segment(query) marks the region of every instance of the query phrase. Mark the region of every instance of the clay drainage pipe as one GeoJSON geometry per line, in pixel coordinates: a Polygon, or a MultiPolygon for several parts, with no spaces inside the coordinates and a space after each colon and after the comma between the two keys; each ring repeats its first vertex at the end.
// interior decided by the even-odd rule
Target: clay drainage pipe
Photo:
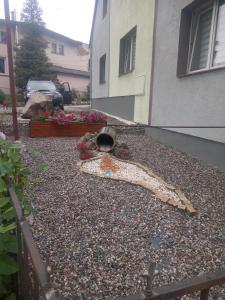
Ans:
{"type": "Polygon", "coordinates": [[[115,146],[116,135],[116,131],[113,128],[109,127],[103,127],[97,136],[96,139],[96,143],[97,149],[101,152],[108,152],[112,151],[115,146]]]}

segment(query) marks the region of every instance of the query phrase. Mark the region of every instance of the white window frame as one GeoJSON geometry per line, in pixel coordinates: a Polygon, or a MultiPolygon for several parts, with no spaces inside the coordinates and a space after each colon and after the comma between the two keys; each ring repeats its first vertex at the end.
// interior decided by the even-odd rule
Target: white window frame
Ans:
{"type": "Polygon", "coordinates": [[[219,0],[214,0],[210,7],[204,8],[204,6],[202,6],[197,9],[192,13],[191,32],[189,44],[188,65],[188,74],[200,73],[201,72],[217,69],[223,68],[225,67],[225,63],[218,66],[213,66],[214,50],[215,46],[215,42],[217,30],[218,17],[219,9],[219,0]],[[209,49],[208,58],[206,67],[198,70],[195,70],[191,71],[192,62],[194,53],[195,45],[197,37],[200,16],[205,13],[209,10],[213,9],[212,15],[211,32],[210,31],[209,49]],[[197,22],[196,19],[196,13],[197,15],[197,22]]]}
{"type": "Polygon", "coordinates": [[[135,68],[135,63],[136,57],[134,57],[134,53],[136,53],[136,45],[137,31],[137,27],[135,26],[132,30],[125,35],[120,41],[120,51],[119,72],[119,76],[125,75],[132,72],[135,68]],[[125,48],[127,42],[130,41],[130,45],[129,52],[128,51],[124,51],[128,49],[125,48]],[[128,52],[129,54],[129,56],[128,57],[128,52]],[[123,51],[122,49],[123,47],[123,51]]]}

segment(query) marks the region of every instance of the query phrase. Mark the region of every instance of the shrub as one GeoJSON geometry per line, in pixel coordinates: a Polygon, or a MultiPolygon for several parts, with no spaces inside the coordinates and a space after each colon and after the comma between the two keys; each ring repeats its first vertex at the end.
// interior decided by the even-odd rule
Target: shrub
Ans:
{"type": "Polygon", "coordinates": [[[18,270],[18,267],[16,259],[17,247],[17,240],[15,234],[16,225],[15,218],[15,213],[8,194],[8,185],[11,184],[22,201],[25,209],[25,199],[22,195],[22,190],[28,185],[28,173],[20,157],[20,145],[16,144],[8,144],[0,140],[0,299],[15,299],[15,289],[13,277],[18,270]]]}

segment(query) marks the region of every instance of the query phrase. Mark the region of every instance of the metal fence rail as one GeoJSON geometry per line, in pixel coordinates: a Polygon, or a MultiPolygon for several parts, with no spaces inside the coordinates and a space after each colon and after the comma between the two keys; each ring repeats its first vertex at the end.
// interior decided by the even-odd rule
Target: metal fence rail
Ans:
{"type": "Polygon", "coordinates": [[[18,285],[17,298],[23,300],[58,300],[56,293],[50,286],[49,281],[49,277],[44,264],[42,260],[39,252],[35,244],[30,227],[24,216],[23,211],[17,196],[13,188],[9,188],[9,192],[12,204],[16,212],[17,231],[18,245],[18,260],[19,266],[18,281],[18,285]]]}
{"type": "Polygon", "coordinates": [[[139,294],[127,297],[120,298],[117,300],[165,300],[174,299],[178,300],[183,296],[195,293],[195,292],[199,292],[199,300],[209,300],[209,294],[210,288],[224,284],[225,284],[225,270],[220,270],[212,273],[207,273],[201,276],[194,277],[190,279],[185,280],[156,288],[151,291],[146,291],[145,296],[139,294]]]}
{"type": "MultiPolygon", "coordinates": [[[[40,254],[35,244],[30,227],[24,216],[22,207],[13,188],[9,188],[9,192],[11,200],[16,212],[17,224],[18,252],[18,261],[20,270],[18,276],[18,291],[17,295],[19,300],[58,300],[56,293],[50,286],[48,274],[45,266],[40,256],[40,254]]],[[[138,294],[126,297],[119,298],[118,300],[158,300],[181,299],[182,296],[199,292],[199,300],[208,300],[210,288],[224,284],[225,284],[225,270],[221,270],[211,273],[209,273],[189,279],[177,282],[157,288],[151,289],[152,281],[154,277],[154,268],[152,268],[152,274],[146,276],[147,280],[147,287],[143,294],[144,295],[138,294]]]]}

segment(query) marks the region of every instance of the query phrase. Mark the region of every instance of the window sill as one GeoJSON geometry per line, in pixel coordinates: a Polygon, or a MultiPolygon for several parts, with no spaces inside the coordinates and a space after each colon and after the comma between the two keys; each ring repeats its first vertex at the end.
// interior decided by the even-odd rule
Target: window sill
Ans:
{"type": "Polygon", "coordinates": [[[133,69],[129,71],[124,73],[119,73],[119,77],[130,74],[135,70],[133,69]]]}
{"type": "Polygon", "coordinates": [[[60,56],[64,56],[64,54],[54,53],[56,52],[51,52],[51,54],[59,55],[60,56]]]}
{"type": "Polygon", "coordinates": [[[178,79],[179,78],[188,77],[201,74],[215,72],[213,71],[223,70],[225,69],[225,65],[222,66],[216,67],[214,67],[209,69],[205,69],[191,72],[190,73],[182,74],[177,74],[178,79]]]}

